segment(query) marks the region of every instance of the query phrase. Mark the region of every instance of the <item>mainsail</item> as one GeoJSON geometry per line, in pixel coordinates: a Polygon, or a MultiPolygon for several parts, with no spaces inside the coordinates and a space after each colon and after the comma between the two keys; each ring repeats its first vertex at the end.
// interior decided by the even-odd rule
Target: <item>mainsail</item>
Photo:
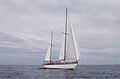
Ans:
{"type": "Polygon", "coordinates": [[[50,61],[50,55],[51,51],[50,53],[51,47],[51,45],[49,44],[47,52],[45,57],[45,61],[50,61]]]}
{"type": "Polygon", "coordinates": [[[64,58],[64,44],[65,40],[64,42],[65,37],[65,33],[64,35],[61,43],[61,46],[59,56],[59,60],[63,60],[64,58]]]}
{"type": "Polygon", "coordinates": [[[77,58],[75,59],[79,60],[80,54],[78,43],[75,37],[74,30],[73,32],[72,26],[68,27],[71,29],[69,29],[70,33],[69,38],[69,42],[67,43],[69,43],[68,47],[67,58],[77,58]]]}
{"type": "Polygon", "coordinates": [[[68,44],[67,54],[66,57],[69,58],[76,58],[76,53],[74,41],[72,30],[70,25],[69,30],[68,41],[69,39],[68,44]]]}

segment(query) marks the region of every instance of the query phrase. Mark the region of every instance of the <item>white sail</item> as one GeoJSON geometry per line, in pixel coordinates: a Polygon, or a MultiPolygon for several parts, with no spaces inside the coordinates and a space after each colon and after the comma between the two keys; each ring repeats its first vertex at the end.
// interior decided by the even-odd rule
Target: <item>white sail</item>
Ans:
{"type": "Polygon", "coordinates": [[[45,61],[50,61],[50,55],[51,51],[50,53],[51,49],[51,45],[49,44],[47,52],[45,56],[45,61]]]}
{"type": "Polygon", "coordinates": [[[64,34],[61,44],[61,46],[59,56],[59,60],[63,60],[64,58],[64,46],[65,40],[64,42],[65,38],[65,34],[64,34]]]}
{"type": "Polygon", "coordinates": [[[68,37],[68,41],[69,39],[68,44],[67,54],[66,57],[69,58],[76,58],[76,52],[75,48],[73,35],[72,33],[72,29],[73,28],[69,27],[69,31],[68,35],[69,33],[68,37]]]}
{"type": "Polygon", "coordinates": [[[74,30],[73,32],[72,26],[70,26],[72,33],[74,44],[75,52],[77,61],[78,59],[79,61],[80,55],[79,46],[77,41],[75,37],[74,30]]]}

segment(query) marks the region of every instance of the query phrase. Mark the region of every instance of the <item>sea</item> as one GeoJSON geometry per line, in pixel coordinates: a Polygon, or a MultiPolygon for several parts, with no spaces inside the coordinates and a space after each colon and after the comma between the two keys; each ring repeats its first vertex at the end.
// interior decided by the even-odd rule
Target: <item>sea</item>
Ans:
{"type": "Polygon", "coordinates": [[[73,70],[56,69],[44,69],[42,66],[38,65],[0,65],[0,79],[120,79],[120,65],[79,65],[73,70]]]}

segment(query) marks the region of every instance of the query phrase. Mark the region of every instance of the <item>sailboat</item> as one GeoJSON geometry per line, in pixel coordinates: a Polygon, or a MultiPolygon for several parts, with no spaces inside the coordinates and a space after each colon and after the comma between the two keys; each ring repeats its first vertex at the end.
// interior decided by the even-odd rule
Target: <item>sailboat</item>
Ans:
{"type": "Polygon", "coordinates": [[[63,40],[61,44],[61,48],[59,54],[59,59],[56,61],[52,61],[51,58],[52,52],[52,48],[53,44],[52,46],[53,40],[53,32],[51,32],[51,39],[50,43],[48,47],[47,53],[46,53],[44,62],[43,64],[44,68],[48,68],[63,69],[74,69],[78,63],[78,61],[80,57],[80,55],[78,43],[76,40],[73,29],[71,25],[70,24],[68,28],[68,10],[66,7],[66,20],[65,24],[64,35],[63,40]]]}

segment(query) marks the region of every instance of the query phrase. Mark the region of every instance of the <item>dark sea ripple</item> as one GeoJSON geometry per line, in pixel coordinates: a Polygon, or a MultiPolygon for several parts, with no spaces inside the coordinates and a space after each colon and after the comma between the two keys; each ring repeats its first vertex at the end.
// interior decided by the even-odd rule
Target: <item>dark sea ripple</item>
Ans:
{"type": "Polygon", "coordinates": [[[45,69],[41,67],[43,66],[34,65],[36,66],[25,65],[19,66],[21,65],[17,66],[19,65],[0,65],[0,79],[120,79],[120,65],[78,65],[75,70],[69,70],[53,69],[45,69]]]}

